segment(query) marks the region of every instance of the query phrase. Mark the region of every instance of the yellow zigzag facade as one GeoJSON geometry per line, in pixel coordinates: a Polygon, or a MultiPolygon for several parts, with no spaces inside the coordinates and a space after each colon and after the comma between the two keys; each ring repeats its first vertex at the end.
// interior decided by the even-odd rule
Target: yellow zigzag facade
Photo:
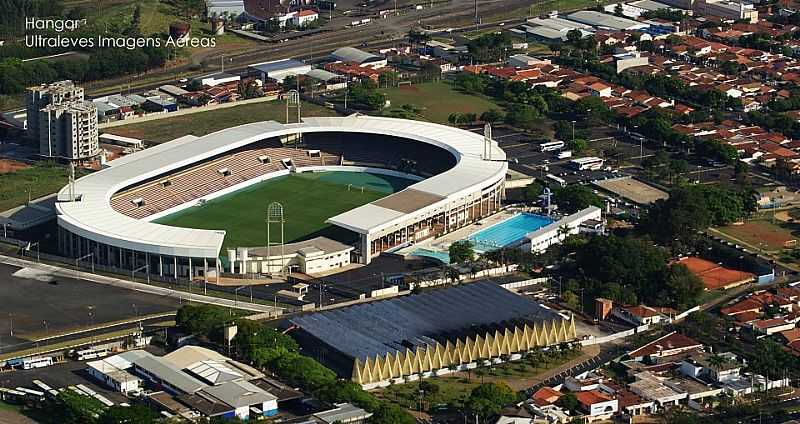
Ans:
{"type": "Polygon", "coordinates": [[[569,320],[555,320],[538,324],[526,324],[522,327],[517,326],[500,331],[469,337],[464,340],[458,339],[454,343],[447,341],[445,345],[437,342],[435,345],[419,346],[412,352],[409,348],[404,352],[390,352],[382,356],[377,355],[373,358],[356,359],[353,366],[352,381],[364,385],[450,367],[527,351],[540,347],[553,345],[574,340],[576,335],[574,316],[569,320]]]}

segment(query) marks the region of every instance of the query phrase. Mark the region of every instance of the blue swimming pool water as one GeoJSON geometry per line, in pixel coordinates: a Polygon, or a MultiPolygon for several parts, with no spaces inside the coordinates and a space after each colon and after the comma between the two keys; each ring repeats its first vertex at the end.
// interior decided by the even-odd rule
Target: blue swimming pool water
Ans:
{"type": "Polygon", "coordinates": [[[553,222],[553,220],[547,217],[533,214],[521,213],[499,223],[493,225],[469,236],[468,239],[474,243],[474,250],[483,252],[495,250],[512,244],[519,241],[528,233],[543,227],[553,222]]]}
{"type": "Polygon", "coordinates": [[[429,257],[440,261],[445,264],[449,264],[450,260],[449,253],[445,252],[436,251],[423,248],[418,248],[411,252],[411,255],[416,256],[420,256],[429,257]]]}

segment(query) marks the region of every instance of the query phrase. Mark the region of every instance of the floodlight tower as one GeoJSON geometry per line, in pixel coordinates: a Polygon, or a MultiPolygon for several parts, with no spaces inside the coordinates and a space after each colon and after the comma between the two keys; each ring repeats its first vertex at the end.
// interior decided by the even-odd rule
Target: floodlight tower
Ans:
{"type": "MultiPolygon", "coordinates": [[[[297,119],[296,123],[299,124],[301,123],[301,103],[299,89],[299,77],[296,77],[298,81],[298,89],[294,89],[290,90],[287,94],[286,101],[286,123],[289,124],[290,118],[290,108],[296,108],[297,119]]],[[[302,134],[299,130],[295,137],[295,146],[298,146],[302,139],[302,134]]]]}
{"type": "Polygon", "coordinates": [[[483,160],[492,160],[492,149],[493,145],[491,124],[487,122],[484,127],[484,145],[483,160]]]}
{"type": "Polygon", "coordinates": [[[271,266],[271,247],[277,245],[279,248],[281,257],[280,262],[280,273],[282,277],[286,277],[285,269],[284,246],[284,210],[282,204],[277,202],[272,202],[267,206],[266,213],[266,245],[267,267],[267,271],[270,272],[271,266]],[[276,223],[279,227],[279,233],[280,237],[279,242],[273,242],[271,232],[271,226],[276,223]]]}

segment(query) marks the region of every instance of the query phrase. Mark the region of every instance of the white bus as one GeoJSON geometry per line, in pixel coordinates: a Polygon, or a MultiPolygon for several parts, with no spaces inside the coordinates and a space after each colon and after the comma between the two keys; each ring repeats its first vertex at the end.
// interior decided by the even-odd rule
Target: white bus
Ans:
{"type": "Polygon", "coordinates": [[[547,142],[539,144],[539,148],[541,152],[548,152],[560,150],[564,148],[565,146],[565,142],[561,141],[553,141],[551,142],[547,142]]]}
{"type": "Polygon", "coordinates": [[[570,161],[571,166],[578,170],[598,170],[602,168],[604,161],[604,159],[596,157],[585,157],[581,158],[577,158],[570,161]]]}
{"type": "Polygon", "coordinates": [[[90,348],[82,350],[73,351],[73,355],[74,359],[79,360],[83,360],[101,358],[106,356],[109,354],[109,350],[106,348],[90,348]]]}
{"type": "Polygon", "coordinates": [[[24,358],[14,359],[7,362],[7,365],[14,368],[18,368],[26,370],[45,367],[53,365],[53,357],[40,357],[38,358],[24,358]]]}
{"type": "Polygon", "coordinates": [[[566,187],[567,183],[565,180],[555,175],[551,174],[546,174],[546,178],[554,182],[560,186],[561,187],[566,187]]]}

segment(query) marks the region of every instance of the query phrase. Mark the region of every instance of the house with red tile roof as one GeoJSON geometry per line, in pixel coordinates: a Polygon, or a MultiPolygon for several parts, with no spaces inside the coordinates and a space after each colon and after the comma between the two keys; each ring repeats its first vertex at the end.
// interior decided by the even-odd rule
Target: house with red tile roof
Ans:
{"type": "Polygon", "coordinates": [[[674,355],[695,350],[700,350],[704,346],[700,342],[674,331],[627,354],[635,360],[641,360],[648,357],[662,357],[674,355]]]}
{"type": "Polygon", "coordinates": [[[587,414],[583,417],[587,422],[591,422],[610,419],[619,409],[618,401],[614,397],[599,390],[590,390],[588,391],[581,391],[574,394],[582,409],[587,414]]]}

